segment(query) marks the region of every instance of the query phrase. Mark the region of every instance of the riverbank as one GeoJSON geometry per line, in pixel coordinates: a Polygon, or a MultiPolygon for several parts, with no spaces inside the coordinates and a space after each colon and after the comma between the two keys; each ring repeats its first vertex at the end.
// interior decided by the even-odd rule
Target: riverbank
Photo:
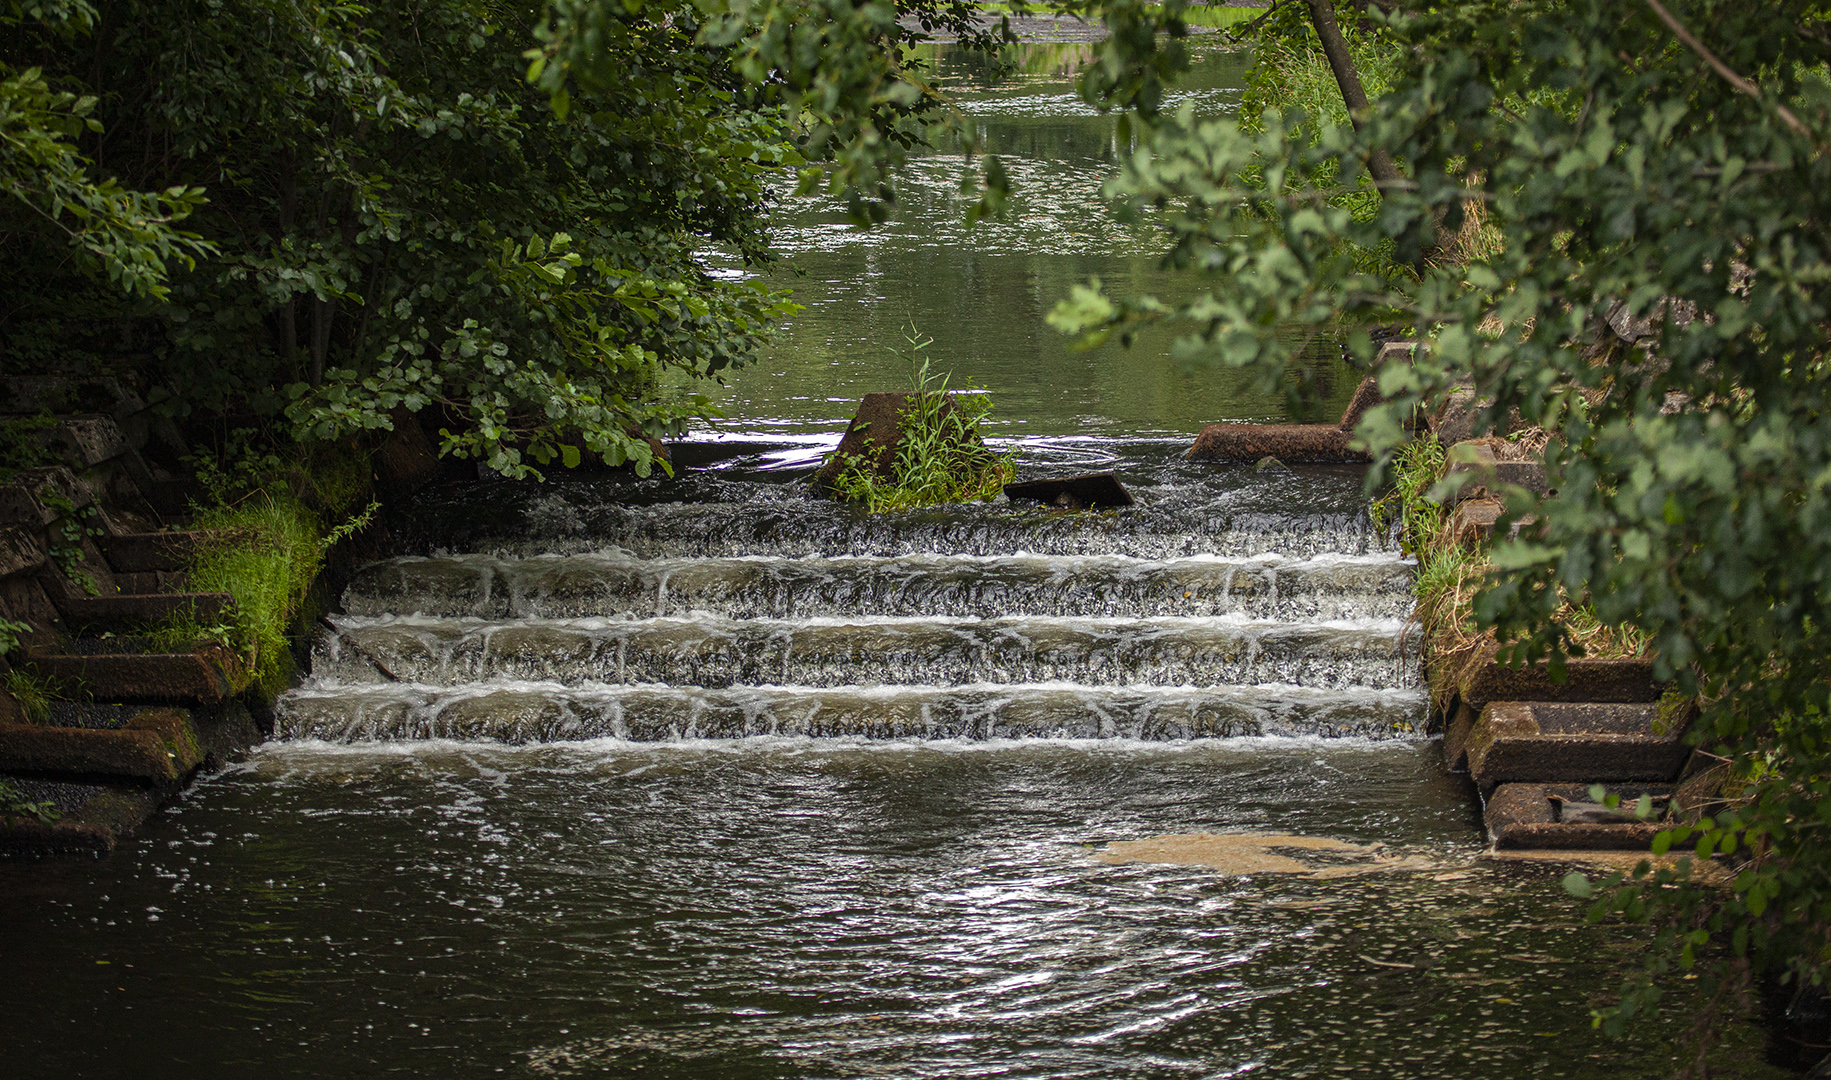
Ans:
{"type": "Polygon", "coordinates": [[[374,512],[375,475],[390,476],[388,446],[371,459],[362,447],[303,448],[288,461],[247,450],[225,455],[199,450],[119,378],[9,377],[0,388],[0,431],[6,443],[0,486],[0,683],[0,854],[105,853],[203,771],[219,770],[272,730],[274,698],[295,681],[303,643],[353,567],[376,553],[358,537],[374,512]]]}

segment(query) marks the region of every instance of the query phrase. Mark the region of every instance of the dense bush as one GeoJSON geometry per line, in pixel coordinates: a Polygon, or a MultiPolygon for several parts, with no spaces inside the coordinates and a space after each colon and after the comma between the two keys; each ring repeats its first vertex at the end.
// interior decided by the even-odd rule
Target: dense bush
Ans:
{"type": "MultiPolygon", "coordinates": [[[[1546,457],[1555,498],[1513,497],[1499,531],[1528,513],[1540,524],[1500,545],[1474,610],[1520,661],[1579,654],[1568,617],[1576,611],[1649,640],[1661,675],[1704,706],[1697,741],[1731,763],[1725,801],[1695,825],[1666,835],[1694,858],[1725,858],[1736,873],[1728,890],[1690,883],[1685,867],[1605,887],[1594,913],[1655,920],[1662,929],[1649,974],[1695,969],[1719,989],[1745,985],[1752,969],[1821,985],[1831,971],[1831,740],[1831,650],[1823,635],[1831,620],[1831,252],[1831,117],[1824,85],[1831,47],[1823,2],[1482,0],[1436,5],[1419,15],[1368,13],[1399,59],[1390,90],[1353,127],[1272,110],[1251,131],[1231,120],[1161,112],[1148,90],[1175,59],[1146,28],[1178,31],[1179,5],[1107,4],[1116,33],[1088,88],[1099,102],[1137,114],[1143,143],[1112,187],[1116,196],[1166,207],[1177,263],[1206,278],[1202,295],[1177,306],[1083,290],[1056,314],[1062,325],[1101,335],[1150,319],[1183,325],[1182,355],[1275,377],[1291,359],[1285,326],[1401,318],[1432,345],[1421,360],[1378,372],[1391,404],[1371,414],[1359,433],[1384,461],[1405,438],[1400,418],[1465,382],[1490,403],[1488,418],[1519,417],[1553,435],[1546,457]],[[1332,171],[1340,186],[1359,186],[1380,153],[1404,171],[1381,187],[1380,213],[1355,216],[1305,180],[1332,171]],[[1464,262],[1429,256],[1478,207],[1496,240],[1464,262]],[[1350,253],[1384,245],[1417,274],[1368,274],[1350,253]]],[[[1620,1007],[1600,1019],[1614,1027],[1658,1000],[1658,979],[1629,986],[1620,1007]]]]}

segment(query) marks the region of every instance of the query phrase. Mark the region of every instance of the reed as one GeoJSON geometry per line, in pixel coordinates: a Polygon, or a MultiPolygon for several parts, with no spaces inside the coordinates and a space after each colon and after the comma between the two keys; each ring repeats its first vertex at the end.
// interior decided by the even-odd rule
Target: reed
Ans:
{"type": "Polygon", "coordinates": [[[936,372],[926,351],[934,341],[911,326],[904,336],[909,349],[903,354],[909,365],[910,391],[901,414],[901,435],[888,478],[879,476],[867,460],[851,455],[831,486],[836,499],[863,503],[870,512],[877,513],[994,499],[1017,474],[1010,456],[991,452],[979,438],[979,428],[993,410],[991,398],[976,388],[949,393],[950,373],[936,372]]]}

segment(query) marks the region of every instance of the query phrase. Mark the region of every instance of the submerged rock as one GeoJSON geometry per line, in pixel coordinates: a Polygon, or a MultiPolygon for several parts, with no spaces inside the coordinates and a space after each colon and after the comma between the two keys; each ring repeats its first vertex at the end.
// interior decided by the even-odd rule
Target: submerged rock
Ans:
{"type": "Polygon", "coordinates": [[[1004,495],[1013,500],[1032,500],[1065,509],[1113,508],[1134,506],[1134,499],[1111,471],[1059,479],[1048,479],[1018,482],[1004,485],[1004,495]]]}

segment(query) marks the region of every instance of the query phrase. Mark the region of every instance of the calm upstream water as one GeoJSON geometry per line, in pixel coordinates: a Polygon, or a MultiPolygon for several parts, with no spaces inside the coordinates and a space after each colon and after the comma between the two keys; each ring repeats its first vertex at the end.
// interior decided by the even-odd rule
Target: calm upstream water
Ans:
{"type": "MultiPolygon", "coordinates": [[[[956,158],[917,161],[903,215],[882,233],[858,234],[803,206],[786,227],[808,306],[771,362],[732,380],[728,423],[679,448],[680,476],[454,484],[425,493],[389,523],[403,556],[357,572],[315,646],[311,678],[282,700],[275,739],[197,787],[106,860],[0,866],[0,1032],[7,1076],[545,1076],[721,1078],[1657,1076],[1676,1065],[1677,1023],[1647,1023],[1619,1042],[1592,1033],[1588,1013],[1636,962],[1644,938],[1630,928],[1585,926],[1557,883],[1566,867],[1487,859],[1471,795],[1418,730],[1424,711],[1406,560],[1366,515],[1357,468],[1210,467],[1180,456],[1203,421],[1282,415],[1279,395],[1177,372],[1151,341],[1132,352],[1068,354],[1040,318],[1080,275],[1164,290],[1147,237],[1106,226],[1092,192],[1116,151],[1109,122],[1084,113],[1065,83],[1079,45],[1026,52],[1015,75],[948,68],[1027,191],[1011,222],[966,234],[953,226],[956,158]],[[811,497],[804,479],[863,392],[901,380],[885,347],[910,315],[999,400],[999,437],[1028,477],[1114,469],[1139,501],[1124,512],[1068,514],[993,503],[873,518],[811,497]]],[[[1774,1077],[1759,1028],[1735,1025],[1715,1076],[1774,1077]]],[[[1211,56],[1189,91],[1203,108],[1227,108],[1241,62],[1211,56]]]]}
{"type": "MultiPolygon", "coordinates": [[[[1114,292],[1182,298],[1190,283],[1158,267],[1163,235],[1149,227],[1117,225],[1099,192],[1123,154],[1114,117],[1098,115],[1082,102],[1074,86],[1074,73],[1093,55],[1090,44],[1065,42],[1030,46],[1011,57],[1010,67],[989,69],[966,54],[940,52],[940,80],[982,126],[987,151],[1001,156],[1016,188],[1005,220],[965,225],[961,180],[981,165],[953,154],[918,157],[904,170],[894,219],[867,231],[848,224],[839,205],[813,200],[786,205],[776,235],[793,266],[769,278],[806,306],[767,361],[732,376],[727,393],[712,395],[729,414],[728,431],[805,434],[840,431],[862,393],[906,386],[908,364],[898,356],[910,325],[935,341],[927,352],[955,383],[984,385],[997,402],[990,430],[1005,437],[1074,435],[1187,437],[1204,424],[1226,419],[1278,420],[1288,413],[1282,388],[1257,388],[1247,376],[1222,369],[1190,373],[1168,358],[1171,335],[1147,330],[1134,347],[1078,351],[1043,319],[1072,286],[1099,277],[1114,292]]],[[[1168,101],[1219,114],[1236,107],[1247,66],[1245,55],[1211,49],[1168,101]]],[[[1333,343],[1317,341],[1312,350],[1316,397],[1309,418],[1338,418],[1358,379],[1348,374],[1333,343]]]]}

